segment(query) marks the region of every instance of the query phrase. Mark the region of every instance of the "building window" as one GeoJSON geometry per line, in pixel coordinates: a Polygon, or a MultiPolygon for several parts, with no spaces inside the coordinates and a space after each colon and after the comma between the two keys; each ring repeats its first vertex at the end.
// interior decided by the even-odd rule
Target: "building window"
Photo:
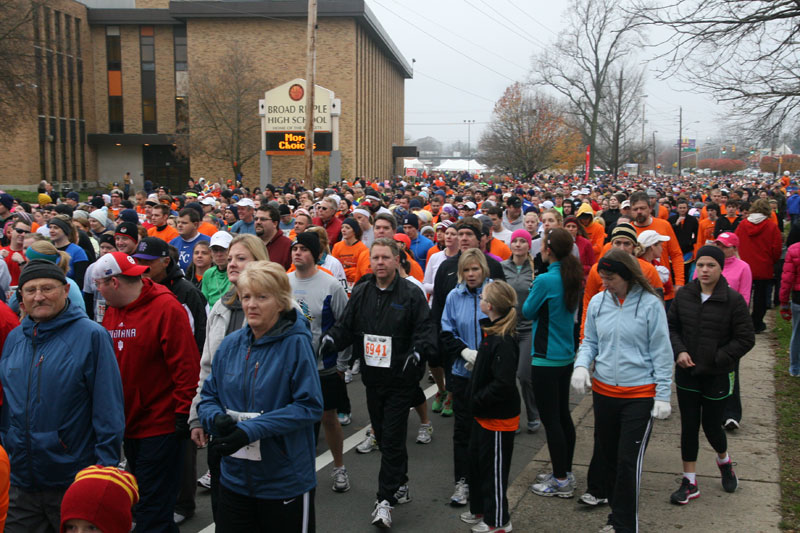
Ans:
{"type": "Polygon", "coordinates": [[[187,44],[187,35],[185,26],[173,26],[174,44],[175,70],[175,89],[176,99],[175,103],[176,123],[176,132],[184,134],[189,133],[189,120],[188,97],[189,90],[188,67],[187,44]]]}
{"type": "Polygon", "coordinates": [[[155,61],[154,38],[154,26],[140,26],[140,35],[141,73],[142,95],[142,133],[157,133],[156,98],[155,61]]]}
{"type": "MultiPolygon", "coordinates": [[[[107,66],[108,88],[108,101],[109,133],[124,133],[124,128],[122,90],[121,61],[121,43],[119,26],[106,26],[106,46],[107,66]]],[[[82,85],[82,66],[79,62],[79,85],[82,85]]]]}

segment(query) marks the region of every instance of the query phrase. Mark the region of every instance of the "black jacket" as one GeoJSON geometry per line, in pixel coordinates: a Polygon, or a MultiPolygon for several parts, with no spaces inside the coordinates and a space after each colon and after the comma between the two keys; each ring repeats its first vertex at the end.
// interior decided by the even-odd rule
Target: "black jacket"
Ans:
{"type": "MultiPolygon", "coordinates": [[[[469,384],[471,406],[473,416],[482,418],[503,419],[514,418],[520,414],[520,398],[516,383],[516,375],[519,353],[518,341],[512,336],[503,336],[489,335],[482,338],[469,384]]],[[[482,319],[480,322],[483,329],[493,323],[488,319],[482,319]]]]}
{"type": "Polygon", "coordinates": [[[685,254],[693,250],[697,240],[697,235],[699,227],[699,221],[693,216],[687,215],[684,219],[682,223],[678,223],[678,215],[674,213],[668,220],[672,227],[681,250],[685,254]]]}
{"type": "Polygon", "coordinates": [[[175,295],[178,300],[192,315],[192,325],[194,337],[200,353],[202,353],[206,334],[207,308],[207,302],[202,292],[198,289],[189,281],[184,278],[182,271],[178,268],[174,262],[170,261],[166,278],[159,283],[166,287],[175,295]]]}
{"type": "MultiPolygon", "coordinates": [[[[458,253],[442,262],[437,271],[434,281],[434,287],[431,308],[431,316],[436,325],[437,331],[441,329],[441,321],[447,296],[450,292],[458,284],[458,262],[461,255],[461,250],[458,253]]],[[[488,264],[489,270],[489,277],[493,280],[505,280],[505,275],[501,263],[484,254],[488,264]]]]}
{"type": "Polygon", "coordinates": [[[342,317],[326,334],[333,338],[337,352],[353,345],[353,355],[364,360],[364,335],[391,336],[391,360],[389,369],[369,366],[362,360],[362,380],[366,386],[385,386],[416,387],[424,369],[426,360],[437,349],[436,332],[425,297],[416,285],[397,276],[384,291],[377,287],[374,274],[367,274],[355,285],[342,317]],[[414,351],[420,355],[419,362],[414,356],[414,351]]]}
{"type": "Polygon", "coordinates": [[[668,313],[668,322],[671,342],[675,359],[684,351],[690,355],[696,366],[688,369],[692,375],[716,375],[728,373],[734,369],[736,361],[745,355],[755,344],[754,329],[747,305],[742,295],[730,288],[724,277],[720,277],[714,291],[706,302],[702,303],[700,282],[696,279],[688,283],[676,293],[668,313]]]}

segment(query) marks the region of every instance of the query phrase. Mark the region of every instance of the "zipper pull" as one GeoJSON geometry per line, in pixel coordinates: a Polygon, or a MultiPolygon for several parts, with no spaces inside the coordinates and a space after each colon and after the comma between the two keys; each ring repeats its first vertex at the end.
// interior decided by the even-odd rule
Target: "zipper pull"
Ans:
{"type": "Polygon", "coordinates": [[[247,351],[245,360],[248,362],[251,351],[251,346],[249,346],[247,351]]]}
{"type": "Polygon", "coordinates": [[[43,362],[43,358],[44,358],[43,354],[41,354],[39,360],[35,366],[37,367],[43,362]]]}

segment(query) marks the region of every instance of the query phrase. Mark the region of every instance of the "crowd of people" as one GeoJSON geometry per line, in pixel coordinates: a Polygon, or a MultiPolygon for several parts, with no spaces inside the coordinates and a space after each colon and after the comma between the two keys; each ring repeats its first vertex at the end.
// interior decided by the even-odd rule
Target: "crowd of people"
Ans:
{"type": "Polygon", "coordinates": [[[352,483],[344,462],[342,426],[352,421],[347,384],[361,374],[371,426],[356,452],[382,454],[371,524],[391,528],[393,509],[412,500],[406,444],[410,409],[419,417],[416,442],[427,445],[433,438],[432,414],[453,418],[451,505],[465,508],[460,517],[476,533],[513,531],[506,494],[516,433],[545,431],[552,468],[530,480],[532,493],[544,497],[574,498],[579,484],[572,470],[577,436],[569,407],[570,391],[592,394],[595,423],[593,454],[580,504],[611,508],[602,531],[637,532],[639,487],[646,447],[658,420],[671,416],[671,386],[676,385],[681,428],[682,484],[664,500],[683,506],[700,495],[696,473],[700,426],[717,455],[722,490],[734,493],[738,485],[725,435],[743,424],[738,363],[765,329],[764,314],[775,305],[793,325],[790,374],[800,374],[800,192],[788,173],[773,181],[738,178],[535,176],[527,180],[459,174],[379,181],[359,179],[307,190],[293,179],[281,187],[247,188],[239,183],[190,182],[185,190],[116,190],[84,196],[43,189],[34,205],[0,192],[0,325],[2,405],[0,412],[0,509],[7,493],[6,531],[78,531],[87,524],[103,531],[173,531],[194,513],[197,485],[209,489],[217,531],[315,531],[315,456],[321,432],[333,458],[332,491],[347,492],[352,483]],[[208,472],[198,477],[197,452],[207,448],[208,472]],[[437,388],[430,407],[421,386],[426,376],[437,388]]]}

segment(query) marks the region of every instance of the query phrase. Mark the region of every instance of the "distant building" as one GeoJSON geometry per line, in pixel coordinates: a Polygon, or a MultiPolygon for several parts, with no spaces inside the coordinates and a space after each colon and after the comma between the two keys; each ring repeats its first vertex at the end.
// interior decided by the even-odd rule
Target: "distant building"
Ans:
{"type": "MultiPolygon", "coordinates": [[[[189,176],[225,180],[232,177],[229,165],[198,156],[187,159],[176,158],[173,145],[177,135],[192,135],[191,76],[201,76],[233,39],[253,53],[271,88],[305,75],[307,0],[225,1],[114,0],[50,0],[36,4],[31,31],[36,72],[36,116],[24,120],[14,138],[0,140],[0,149],[5,156],[0,163],[0,183],[7,188],[35,189],[41,179],[78,190],[121,180],[128,170],[139,189],[144,179],[181,188],[189,176]]],[[[319,0],[316,83],[332,90],[342,103],[339,135],[343,176],[390,177],[394,163],[392,146],[404,144],[404,80],[411,77],[411,70],[363,0],[319,0]]],[[[273,181],[303,176],[302,157],[273,157],[273,181]]],[[[246,185],[258,185],[259,165],[257,156],[243,167],[246,185]]],[[[256,115],[258,101],[253,101],[251,110],[256,115]]]]}

